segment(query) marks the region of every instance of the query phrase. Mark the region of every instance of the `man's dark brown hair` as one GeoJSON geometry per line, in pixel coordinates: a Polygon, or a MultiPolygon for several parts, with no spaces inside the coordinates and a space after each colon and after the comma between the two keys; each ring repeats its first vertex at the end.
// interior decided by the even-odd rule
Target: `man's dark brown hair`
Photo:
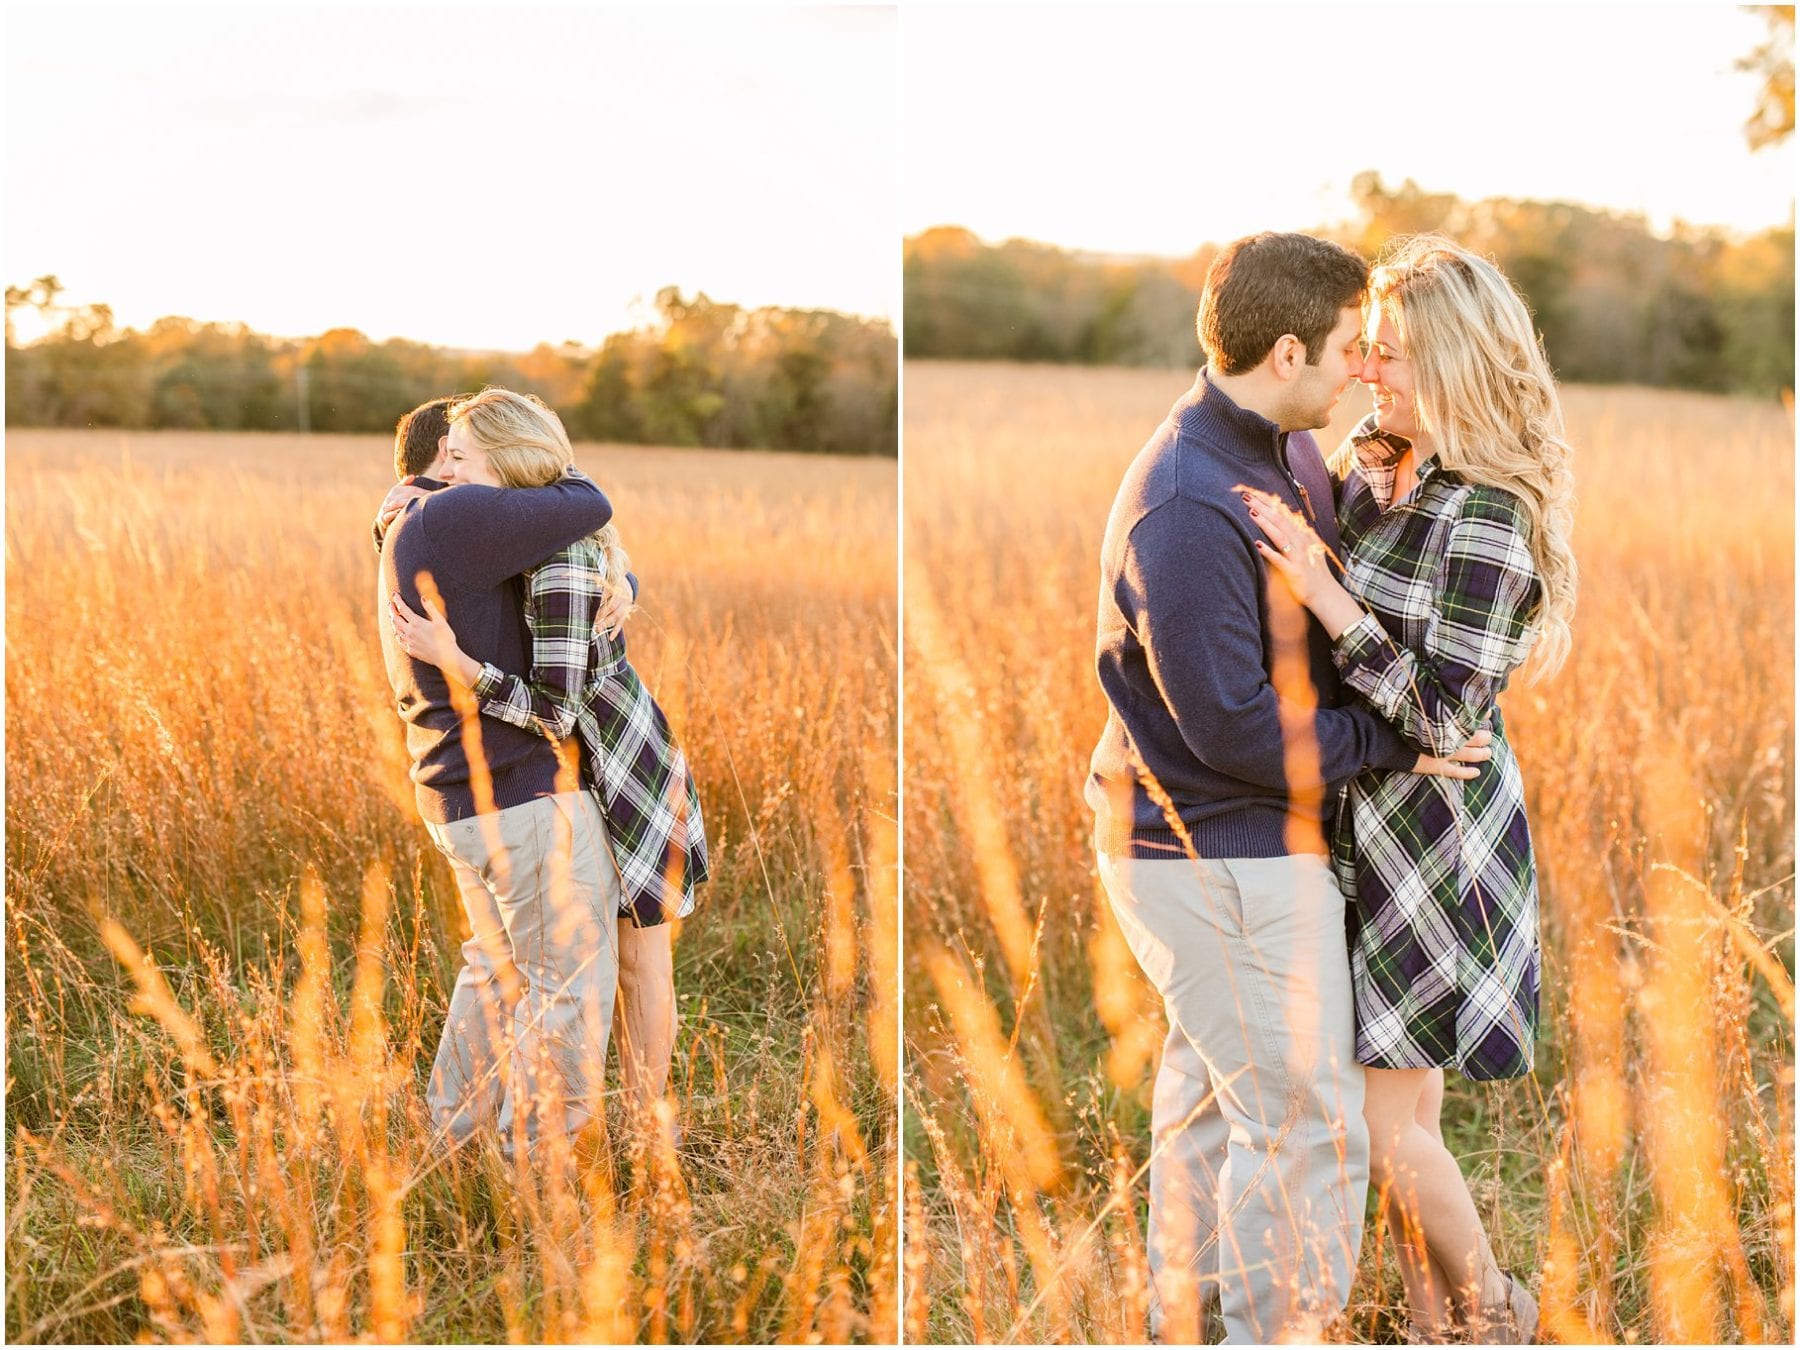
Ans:
{"type": "Polygon", "coordinates": [[[448,410],[455,400],[445,397],[431,400],[404,414],[397,423],[395,434],[395,465],[397,478],[424,474],[438,456],[440,439],[448,432],[448,410]]]}
{"type": "Polygon", "coordinates": [[[1324,340],[1338,323],[1342,308],[1359,304],[1368,287],[1369,265],[1356,253],[1330,241],[1302,234],[1266,232],[1235,241],[1217,256],[1209,271],[1197,316],[1198,335],[1209,367],[1224,375],[1239,375],[1260,365],[1280,337],[1290,333],[1303,343],[1309,365],[1317,365],[1324,353],[1324,340]]]}

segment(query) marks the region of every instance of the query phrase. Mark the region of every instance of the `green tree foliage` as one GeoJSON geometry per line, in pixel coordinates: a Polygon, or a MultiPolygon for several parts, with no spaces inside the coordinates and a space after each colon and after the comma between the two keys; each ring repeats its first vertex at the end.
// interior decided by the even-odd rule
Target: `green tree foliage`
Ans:
{"type": "MultiPolygon", "coordinates": [[[[1794,360],[1794,234],[1791,226],[1746,238],[1679,224],[1666,237],[1653,234],[1645,218],[1565,203],[1496,198],[1470,203],[1405,182],[1391,189],[1372,171],[1352,180],[1353,220],[1321,231],[1374,259],[1394,236],[1438,230],[1495,259],[1528,299],[1558,375],[1567,380],[1774,393],[1789,386],[1794,360]]],[[[960,228],[939,227],[907,240],[905,254],[905,343],[907,356],[1172,366],[1199,360],[1193,313],[1216,248],[1210,245],[1181,260],[1105,258],[1017,240],[990,247],[960,228]]]]}
{"type": "Polygon", "coordinates": [[[595,438],[681,445],[801,449],[842,453],[897,453],[897,350],[888,325],[824,310],[747,309],[667,287],[656,296],[656,320],[640,330],[610,336],[587,369],[585,386],[574,416],[581,433],[595,438]]]}
{"type": "Polygon", "coordinates": [[[1182,336],[1191,332],[1197,286],[1188,294],[1192,269],[1153,260],[1106,260],[1017,239],[991,248],[960,227],[941,227],[907,240],[904,264],[906,354],[910,355],[1157,365],[1186,363],[1193,344],[1182,336]]]}
{"type": "Polygon", "coordinates": [[[300,342],[272,339],[241,326],[164,317],[144,331],[118,328],[107,306],[63,307],[61,283],[53,275],[7,291],[7,420],[9,424],[234,430],[389,431],[402,413],[429,397],[496,384],[536,394],[561,412],[574,436],[623,442],[891,455],[897,453],[897,349],[888,324],[824,310],[747,309],[669,288],[658,294],[654,321],[635,331],[612,334],[593,353],[575,344],[542,345],[523,355],[456,352],[399,339],[376,343],[355,329],[339,328],[300,342]],[[17,343],[12,317],[25,308],[38,310],[50,331],[35,342],[17,343]]]}

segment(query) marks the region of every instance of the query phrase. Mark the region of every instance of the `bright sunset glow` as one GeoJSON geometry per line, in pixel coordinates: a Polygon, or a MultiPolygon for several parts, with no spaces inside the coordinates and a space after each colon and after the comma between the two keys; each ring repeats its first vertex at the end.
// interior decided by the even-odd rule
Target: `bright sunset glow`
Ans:
{"type": "Polygon", "coordinates": [[[640,10],[319,9],[13,10],[7,16],[6,278],[13,285],[55,272],[70,303],[108,302],[122,324],[142,326],[165,314],[244,322],[273,335],[310,335],[336,325],[457,347],[515,349],[573,338],[588,343],[631,323],[667,284],[741,304],[831,308],[878,317],[897,314],[897,23],[892,9],[640,10]]]}
{"type": "Polygon", "coordinates": [[[1409,176],[1430,192],[1568,200],[1646,214],[1658,230],[1677,219],[1753,231],[1784,223],[1792,216],[1793,145],[1751,154],[1742,132],[1758,83],[1732,66],[1765,38],[1764,19],[1735,7],[1640,8],[1380,9],[1259,8],[908,10],[903,19],[906,233],[956,223],[991,241],[1020,236],[1079,249],[1178,256],[1261,229],[1313,228],[1349,216],[1348,187],[1358,171],[1375,168],[1392,188],[1409,176]]]}

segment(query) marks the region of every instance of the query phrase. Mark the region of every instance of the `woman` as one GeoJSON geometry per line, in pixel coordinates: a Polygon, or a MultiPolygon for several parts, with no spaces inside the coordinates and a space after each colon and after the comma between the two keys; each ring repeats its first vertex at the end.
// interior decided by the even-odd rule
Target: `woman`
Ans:
{"type": "Polygon", "coordinates": [[[1438,236],[1403,239],[1372,275],[1363,381],[1373,389],[1376,407],[1339,452],[1340,530],[1346,554],[1340,583],[1312,531],[1273,499],[1251,498],[1251,514],[1269,539],[1257,546],[1331,635],[1341,678],[1423,752],[1447,757],[1482,728],[1492,729],[1491,761],[1472,782],[1371,770],[1349,784],[1333,835],[1333,864],[1353,911],[1351,959],[1371,1143],[1371,1180],[1386,1196],[1411,1312],[1409,1340],[1434,1342],[1459,1333],[1487,1343],[1529,1342],[1537,1324],[1536,1304],[1520,1282],[1498,1268],[1468,1188],[1438,1129],[1446,1065],[1480,1081],[1525,1076],[1532,1068],[1540,970],[1536,878],[1520,777],[1495,700],[1535,646],[1540,675],[1557,669],[1568,652],[1577,573],[1571,550],[1572,478],[1557,392],[1524,303],[1494,265],[1438,236]]]}
{"type": "MultiPolygon", "coordinates": [[[[692,913],[695,886],[709,876],[703,823],[694,782],[664,715],[627,660],[623,635],[609,629],[602,611],[631,594],[627,560],[613,524],[528,570],[525,615],[533,640],[531,673],[525,679],[464,654],[442,613],[416,614],[395,594],[391,614],[400,645],[411,655],[437,665],[474,692],[481,713],[543,734],[559,745],[572,734],[580,734],[582,780],[599,798],[624,899],[620,932],[621,1065],[628,1096],[637,1108],[650,1110],[664,1095],[673,1048],[674,1005],[669,917],[692,913]]],[[[573,464],[573,449],[557,416],[534,399],[493,387],[450,407],[445,482],[528,488],[554,482],[573,464]]]]}

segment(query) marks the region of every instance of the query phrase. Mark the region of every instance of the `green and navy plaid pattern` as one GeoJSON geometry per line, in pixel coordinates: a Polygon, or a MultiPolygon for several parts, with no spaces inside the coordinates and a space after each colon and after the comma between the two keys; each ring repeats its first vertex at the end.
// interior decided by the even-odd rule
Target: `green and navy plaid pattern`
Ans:
{"type": "Polygon", "coordinates": [[[1335,642],[1333,655],[1344,681],[1426,754],[1449,755],[1485,725],[1493,732],[1493,757],[1470,782],[1385,770],[1368,770],[1349,784],[1331,840],[1334,868],[1351,905],[1358,1061],[1387,1069],[1454,1065],[1470,1079],[1516,1078],[1532,1069],[1540,974],[1536,877],[1521,780],[1496,700],[1537,636],[1535,617],[1542,591],[1529,549],[1529,524],[1519,500],[1503,490],[1469,484],[1431,459],[1417,466],[1417,486],[1404,501],[1389,506],[1395,474],[1370,418],[1352,432],[1339,509],[1348,590],[1370,611],[1335,642]]]}
{"type": "Polygon", "coordinates": [[[583,747],[583,779],[599,796],[623,890],[623,909],[639,927],[655,926],[671,915],[687,916],[694,909],[694,887],[708,878],[709,868],[700,803],[689,767],[664,714],[627,661],[623,635],[609,636],[597,621],[604,597],[604,557],[593,538],[582,539],[526,573],[525,617],[533,639],[530,683],[487,664],[474,685],[482,713],[538,732],[557,742],[578,733],[583,747]]]}

